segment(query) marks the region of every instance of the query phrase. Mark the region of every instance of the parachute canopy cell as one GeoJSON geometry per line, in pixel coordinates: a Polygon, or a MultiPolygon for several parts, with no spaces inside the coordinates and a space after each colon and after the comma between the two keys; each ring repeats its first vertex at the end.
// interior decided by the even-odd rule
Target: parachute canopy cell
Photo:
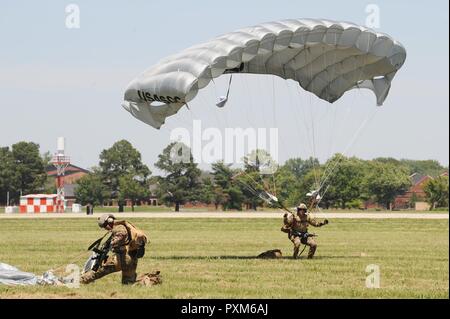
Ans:
{"type": "Polygon", "coordinates": [[[312,19],[294,19],[267,23],[246,28],[220,36],[208,42],[194,46],[164,59],[140,75],[129,84],[125,92],[122,106],[138,119],[156,128],[160,128],[164,123],[166,118],[178,112],[181,107],[195,98],[199,90],[205,87],[214,79],[226,73],[238,73],[269,74],[296,81],[302,88],[331,103],[335,102],[346,92],[354,88],[369,88],[375,93],[378,105],[382,104],[388,95],[392,80],[406,59],[406,50],[401,44],[389,36],[351,23],[312,19]]]}

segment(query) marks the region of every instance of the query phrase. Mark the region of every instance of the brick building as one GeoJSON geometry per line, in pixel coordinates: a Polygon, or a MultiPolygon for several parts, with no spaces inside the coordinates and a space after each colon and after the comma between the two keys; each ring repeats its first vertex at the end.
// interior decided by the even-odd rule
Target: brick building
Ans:
{"type": "MultiPolygon", "coordinates": [[[[64,184],[65,198],[67,207],[72,207],[72,204],[75,203],[75,194],[76,182],[84,176],[91,173],[87,170],[72,164],[71,164],[65,169],[64,184]]],[[[57,171],[55,166],[52,165],[48,167],[46,171],[48,176],[54,178],[55,182],[55,186],[57,186],[56,181],[57,171]]]]}
{"type": "Polygon", "coordinates": [[[393,204],[393,209],[409,209],[409,208],[417,210],[429,210],[430,207],[428,203],[425,202],[426,195],[424,191],[424,187],[429,180],[434,179],[428,175],[422,175],[417,173],[413,173],[410,177],[412,185],[408,191],[403,194],[396,197],[393,204]]]}

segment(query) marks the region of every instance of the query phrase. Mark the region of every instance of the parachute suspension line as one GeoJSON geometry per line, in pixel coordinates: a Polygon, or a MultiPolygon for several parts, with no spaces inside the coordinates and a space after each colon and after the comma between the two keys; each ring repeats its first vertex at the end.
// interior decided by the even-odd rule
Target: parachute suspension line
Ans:
{"type": "Polygon", "coordinates": [[[233,76],[233,74],[230,74],[230,76],[228,86],[226,97],[228,100],[229,96],[230,90],[232,82],[233,76]]]}
{"type": "Polygon", "coordinates": [[[277,195],[277,190],[276,183],[275,174],[276,173],[272,174],[273,189],[273,193],[276,197],[277,195]]]}
{"type": "Polygon", "coordinates": [[[306,113],[305,107],[306,109],[307,102],[303,103],[302,99],[303,97],[303,93],[301,89],[300,84],[294,87],[295,92],[294,93],[297,98],[297,106],[294,102],[295,113],[297,117],[299,117],[298,121],[296,126],[299,132],[300,137],[299,140],[301,145],[302,140],[306,143],[303,143],[307,154],[312,154],[312,147],[311,142],[309,136],[310,136],[309,131],[309,126],[306,120],[306,113]],[[303,134],[300,128],[299,123],[303,123],[303,134]]]}
{"type": "MultiPolygon", "coordinates": [[[[334,133],[336,121],[337,113],[337,109],[338,109],[335,104],[331,104],[330,106],[332,109],[331,125],[330,126],[331,128],[329,136],[328,151],[328,158],[331,158],[334,150],[334,144],[335,138],[334,140],[335,135],[334,133]]],[[[337,33],[335,33],[335,42],[334,47],[335,45],[334,52],[333,61],[331,65],[332,66],[336,64],[337,50],[338,52],[337,45],[337,33]]],[[[336,74],[336,68],[334,68],[333,76],[330,78],[334,79],[336,74]]],[[[330,89],[331,88],[327,85],[326,87],[327,93],[329,95],[330,89]]]]}
{"type": "MultiPolygon", "coordinates": [[[[272,108],[273,118],[274,128],[278,128],[277,120],[276,107],[276,99],[275,80],[275,76],[273,75],[271,76],[272,84],[272,108]]],[[[276,186],[275,174],[277,173],[273,173],[271,177],[272,177],[272,183],[273,187],[271,190],[270,183],[270,179],[267,181],[268,187],[271,193],[275,194],[276,197],[277,193],[276,186]]],[[[281,138],[281,142],[283,145],[283,147],[287,153],[289,149],[286,146],[285,142],[283,138],[281,138]]],[[[281,65],[281,59],[278,55],[277,60],[277,65],[281,65]]],[[[288,80],[284,80],[285,84],[288,80]]]]}
{"type": "MultiPolygon", "coordinates": [[[[192,127],[192,123],[191,123],[183,117],[177,116],[171,116],[169,118],[175,126],[179,127],[183,127],[187,129],[188,127],[192,127]]],[[[189,110],[190,108],[188,104],[186,103],[185,102],[186,109],[189,110]]]]}
{"type": "Polygon", "coordinates": [[[335,147],[334,144],[335,139],[334,138],[334,134],[333,134],[335,129],[337,114],[337,110],[338,108],[333,104],[331,105],[332,111],[331,128],[330,132],[328,150],[328,158],[331,158],[333,152],[335,147]]]}
{"type": "Polygon", "coordinates": [[[340,163],[344,157],[345,153],[346,154],[356,141],[365,127],[366,127],[368,123],[372,121],[378,109],[378,106],[372,113],[368,115],[361,125],[359,127],[355,133],[339,159],[337,161],[331,168],[329,173],[325,176],[318,190],[322,189],[325,183],[330,177],[333,172],[340,163]]]}
{"type": "MultiPolygon", "coordinates": [[[[261,174],[258,172],[257,171],[258,175],[259,179],[260,179],[263,186],[263,189],[266,191],[272,192],[270,188],[270,184],[268,185],[267,185],[265,180],[263,179],[262,174],[261,174]]],[[[258,156],[259,150],[257,150],[257,158],[258,156]]],[[[249,177],[251,177],[250,175],[249,177]]],[[[256,184],[256,181],[255,182],[256,184]]]]}
{"type": "MultiPolygon", "coordinates": [[[[245,77],[242,77],[243,86],[245,89],[249,97],[250,105],[253,114],[260,113],[262,113],[259,111],[255,111],[254,108],[255,103],[253,97],[253,96],[250,91],[250,86],[246,80],[245,77]]],[[[262,185],[263,188],[265,192],[271,192],[266,182],[262,177],[260,173],[258,171],[258,176],[261,181],[262,185]]],[[[249,127],[254,127],[254,125],[250,119],[250,118],[248,114],[250,108],[246,108],[246,112],[247,120],[249,127]]],[[[254,180],[248,173],[244,171],[243,173],[256,185],[260,184],[254,180]]],[[[257,151],[256,155],[258,159],[259,157],[259,150],[257,146],[257,151]]],[[[263,117],[264,122],[267,123],[265,117],[263,117]]],[[[259,77],[257,73],[256,77],[259,81],[259,77]]],[[[271,127],[267,125],[267,128],[271,127]]],[[[230,78],[230,82],[231,84],[231,80],[230,78]]]]}
{"type": "MultiPolygon", "coordinates": [[[[253,114],[258,113],[254,111],[254,105],[253,94],[250,93],[250,86],[247,81],[243,78],[243,80],[246,92],[249,94],[250,106],[251,109],[253,114]]],[[[267,192],[267,187],[266,183],[259,172],[259,170],[257,173],[260,180],[261,180],[262,186],[265,192],[267,192]]],[[[250,121],[250,119],[248,115],[248,108],[246,108],[247,121],[249,126],[249,127],[254,128],[255,124],[250,121]]],[[[254,180],[251,176],[251,175],[246,172],[244,167],[244,174],[249,178],[250,178],[255,185],[259,185],[259,183],[254,180]]],[[[257,144],[257,149],[255,150],[256,154],[256,159],[259,163],[259,149],[257,144]]],[[[261,198],[261,197],[258,193],[257,196],[261,198]]],[[[250,148],[248,151],[251,152],[250,148]]],[[[256,76],[258,78],[259,78],[257,74],[256,76]]]]}
{"type": "MultiPolygon", "coordinates": [[[[241,77],[241,81],[243,84],[243,86],[248,96],[248,98],[251,109],[253,109],[253,99],[252,95],[250,91],[250,87],[247,82],[244,78],[246,76],[242,76],[244,77],[241,77]]],[[[249,112],[248,107],[245,107],[245,111],[247,123],[249,126],[250,127],[252,126],[249,117],[249,112]]]]}
{"type": "Polygon", "coordinates": [[[276,77],[272,76],[272,107],[273,119],[274,127],[276,128],[278,127],[277,122],[276,114],[275,107],[276,109],[275,94],[275,78],[276,77]]]}
{"type": "Polygon", "coordinates": [[[258,175],[262,181],[262,185],[255,180],[250,174],[244,171],[242,171],[234,176],[230,179],[237,182],[246,188],[249,192],[258,197],[268,204],[272,205],[276,204],[277,208],[281,208],[286,211],[289,211],[272,193],[268,188],[266,184],[259,174],[258,175]],[[255,187],[237,178],[242,175],[245,175],[255,187]],[[257,186],[262,186],[262,192],[256,189],[257,186]]]}
{"type": "Polygon", "coordinates": [[[246,183],[245,183],[242,181],[238,179],[237,182],[241,184],[243,186],[255,196],[258,196],[259,198],[258,192],[252,187],[246,183]]]}
{"type": "Polygon", "coordinates": [[[277,209],[278,209],[292,213],[289,209],[284,206],[276,197],[266,190],[260,191],[258,191],[254,188],[240,180],[237,180],[237,182],[244,186],[247,190],[251,192],[253,195],[258,197],[268,204],[271,205],[276,205],[277,209]]]}
{"type": "MultiPolygon", "coordinates": [[[[260,72],[264,70],[263,69],[258,63],[257,66],[257,73],[261,75],[257,76],[256,76],[258,84],[258,92],[266,92],[265,88],[266,84],[265,83],[266,77],[263,76],[264,72],[260,72]]],[[[262,114],[261,115],[264,125],[265,128],[268,129],[270,128],[270,124],[268,122],[264,105],[261,105],[259,109],[258,109],[256,113],[262,114]]]]}
{"type": "Polygon", "coordinates": [[[259,191],[255,188],[247,183],[235,177],[239,177],[239,175],[247,175],[247,177],[251,179],[255,185],[259,185],[258,184],[250,175],[243,171],[243,172],[232,177],[232,181],[236,181],[244,187],[252,194],[257,197],[261,198],[261,199],[270,204],[270,197],[268,192],[264,189],[264,191],[263,192],[259,191]],[[262,196],[264,195],[261,193],[265,193],[266,196],[262,196]]]}
{"type": "MultiPolygon", "coordinates": [[[[198,96],[198,100],[201,102],[202,106],[202,107],[206,109],[205,113],[210,117],[212,117],[208,114],[212,112],[216,123],[217,123],[218,129],[222,124],[218,117],[216,113],[216,108],[211,108],[210,105],[211,105],[210,102],[206,96],[201,96],[203,95],[199,92],[198,96]]],[[[207,91],[211,91],[205,88],[202,93],[206,93],[207,91]]]]}
{"type": "MultiPolygon", "coordinates": [[[[298,94],[297,95],[299,101],[299,105],[298,110],[299,108],[299,114],[301,118],[303,123],[304,133],[306,143],[305,143],[309,151],[309,154],[313,154],[313,153],[310,135],[310,128],[306,120],[306,107],[304,108],[302,103],[301,100],[301,87],[299,86],[298,85],[297,90],[298,94]]],[[[313,164],[313,170],[314,168],[314,161],[313,164]]],[[[307,104],[309,103],[305,103],[305,107],[307,104]]]]}
{"type": "MultiPolygon", "coordinates": [[[[349,120],[351,112],[351,110],[354,104],[355,100],[355,95],[354,97],[353,95],[352,100],[348,107],[345,115],[345,119],[340,122],[344,123],[347,123],[349,120]]],[[[328,161],[325,166],[323,173],[322,172],[321,181],[327,175],[331,165],[332,165],[331,161],[328,161]]],[[[336,135],[340,137],[342,136],[342,125],[338,125],[337,131],[339,131],[336,135]]]]}
{"type": "Polygon", "coordinates": [[[61,269],[65,268],[68,264],[72,264],[79,260],[83,255],[86,255],[86,251],[82,251],[84,252],[79,253],[70,259],[67,263],[59,265],[51,270],[54,273],[56,273],[61,269]]]}
{"type": "MultiPolygon", "coordinates": [[[[315,180],[315,187],[316,189],[319,184],[319,178],[318,169],[316,166],[315,159],[317,158],[316,155],[315,131],[314,120],[315,122],[314,115],[314,110],[312,97],[310,94],[309,99],[309,106],[308,104],[312,133],[311,137],[312,139],[312,147],[313,165],[313,169],[315,180]]],[[[312,86],[312,90],[314,93],[314,83],[312,75],[312,60],[308,63],[309,71],[309,78],[311,82],[312,86]]]]}
{"type": "Polygon", "coordinates": [[[191,119],[191,127],[193,130],[194,116],[193,111],[191,109],[188,104],[189,103],[185,103],[185,105],[187,109],[191,119]]]}
{"type": "MultiPolygon", "coordinates": [[[[298,110],[295,106],[293,102],[292,94],[288,81],[286,81],[288,80],[284,81],[288,95],[289,101],[289,105],[292,110],[291,115],[292,113],[295,117],[295,121],[294,126],[298,135],[298,140],[299,144],[302,139],[302,136],[298,123],[300,123],[300,121],[298,117],[298,110]]],[[[300,153],[301,155],[301,150],[300,153]]]]}
{"type": "MultiPolygon", "coordinates": [[[[244,80],[245,89],[249,97],[252,115],[257,114],[261,114],[264,124],[267,129],[270,128],[265,117],[264,106],[259,105],[259,107],[254,111],[255,105],[253,98],[251,93],[250,95],[250,89],[248,83],[244,80]]],[[[261,78],[260,74],[266,73],[260,71],[265,71],[260,63],[255,63],[256,70],[256,74],[254,75],[256,78],[258,86],[258,92],[263,92],[269,90],[262,89],[261,78]]],[[[262,183],[266,192],[268,187],[269,188],[266,184],[266,182],[258,171],[258,176],[262,183]]],[[[254,128],[254,126],[250,120],[248,114],[248,108],[246,108],[247,121],[249,124],[249,126],[254,128]]],[[[259,159],[259,145],[258,141],[256,147],[256,155],[259,159]]],[[[251,179],[251,176],[246,173],[247,174],[251,179]]],[[[253,180],[256,185],[256,181],[253,180]]]]}
{"type": "Polygon", "coordinates": [[[319,176],[318,169],[316,166],[315,160],[313,160],[317,158],[316,152],[315,133],[314,117],[312,116],[312,112],[310,112],[311,122],[312,133],[312,137],[313,163],[313,167],[315,178],[315,185],[318,186],[320,177],[319,176]]]}
{"type": "MultiPolygon", "coordinates": [[[[334,54],[332,60],[332,64],[328,65],[327,55],[329,51],[326,50],[325,46],[322,46],[323,66],[323,72],[329,73],[329,66],[333,66],[336,62],[337,42],[337,35],[335,31],[334,36],[335,41],[334,45],[335,49],[333,50],[334,54]]],[[[314,189],[319,189],[322,181],[322,177],[320,171],[316,177],[316,184],[314,189]]],[[[329,145],[333,144],[333,128],[329,132],[330,138],[329,145]]],[[[330,108],[326,106],[326,112],[321,118],[321,120],[324,116],[329,118],[330,108]]],[[[327,126],[334,128],[335,118],[336,117],[332,117],[331,125],[327,126]]],[[[329,94],[330,87],[328,84],[325,88],[327,95],[329,94]]],[[[332,107],[335,106],[331,103],[331,107],[335,114],[336,108],[332,107]]],[[[315,136],[313,135],[314,150],[315,148],[315,136]]],[[[335,70],[330,78],[334,79],[335,70]]],[[[313,134],[315,134],[315,130],[313,127],[313,134]]],[[[318,121],[319,125],[321,121],[318,121]]],[[[313,156],[316,158],[316,155],[313,156]]],[[[320,162],[318,165],[320,166],[320,162]]],[[[314,81],[313,84],[314,87],[314,81]]],[[[331,154],[328,155],[331,156],[331,154]]],[[[313,124],[314,126],[314,121],[313,124]]]]}
{"type": "Polygon", "coordinates": [[[213,77],[211,80],[212,84],[213,82],[214,91],[216,98],[218,95],[217,86],[213,77]]]}
{"type": "MultiPolygon", "coordinates": [[[[273,115],[274,127],[278,129],[279,127],[277,122],[276,109],[276,99],[275,80],[275,75],[273,75],[271,76],[272,80],[272,109],[273,115]]],[[[289,149],[288,147],[287,147],[285,139],[279,137],[279,141],[280,139],[284,150],[286,150],[287,153],[289,149]]],[[[281,59],[278,55],[277,58],[277,65],[281,65],[281,59]]]]}
{"type": "MultiPolygon", "coordinates": [[[[334,165],[331,171],[332,172],[328,172],[329,169],[332,164],[331,160],[326,166],[322,175],[323,180],[320,185],[317,189],[320,190],[325,182],[326,179],[329,179],[330,176],[336,167],[336,165],[334,165]]],[[[357,94],[353,94],[352,99],[347,111],[345,123],[347,120],[350,114],[350,112],[353,107],[354,106],[356,97],[354,96],[357,94]]],[[[356,139],[363,127],[361,127],[366,125],[363,121],[363,125],[359,127],[359,128],[355,133],[352,139],[356,139]]],[[[351,141],[347,146],[342,155],[346,154],[346,153],[355,141],[351,141]]],[[[363,71],[363,67],[361,67],[359,71],[359,74],[358,79],[361,78],[363,71]]],[[[368,37],[367,46],[367,52],[368,52],[370,44],[369,42],[369,38],[368,37]]],[[[376,110],[370,117],[370,115],[366,118],[365,122],[366,122],[369,117],[372,119],[376,110]]],[[[364,59],[364,64],[362,65],[365,65],[367,61],[367,56],[365,56],[364,59]]],[[[341,162],[343,155],[339,160],[338,158],[337,164],[340,164],[340,160],[341,162]]],[[[354,61],[354,66],[356,70],[357,65],[356,61],[354,61]]]]}
{"type": "Polygon", "coordinates": [[[324,191],[321,195],[320,199],[316,202],[315,206],[315,210],[316,209],[320,210],[319,205],[325,196],[328,191],[328,190],[331,185],[331,183],[329,183],[324,191]]]}
{"type": "Polygon", "coordinates": [[[295,126],[299,136],[298,142],[299,141],[300,154],[302,154],[302,141],[307,141],[303,145],[303,149],[306,150],[309,148],[310,154],[312,153],[311,148],[312,150],[311,144],[306,131],[307,125],[305,125],[303,131],[307,134],[303,134],[299,124],[303,121],[304,125],[305,123],[305,116],[302,116],[304,103],[303,105],[302,101],[303,93],[300,89],[299,85],[293,87],[294,93],[291,92],[291,88],[286,84],[288,88],[289,96],[291,103],[294,109],[293,113],[295,116],[297,121],[295,126]],[[295,100],[296,99],[292,100],[292,94],[297,95],[298,101],[298,105],[296,105],[295,100]]]}
{"type": "MultiPolygon", "coordinates": [[[[304,132],[304,140],[306,141],[306,145],[309,151],[309,155],[313,153],[312,148],[310,134],[310,127],[306,120],[306,106],[311,104],[311,100],[310,97],[305,96],[306,99],[310,98],[309,99],[309,103],[305,101],[305,103],[302,103],[302,93],[301,86],[299,85],[295,87],[297,88],[297,93],[296,95],[298,99],[298,109],[299,115],[303,124],[304,132]]],[[[305,54],[304,61],[305,65],[307,65],[307,54],[305,54]]],[[[304,51],[305,51],[309,50],[305,46],[304,51]]]]}
{"type": "MultiPolygon", "coordinates": [[[[336,106],[335,108],[333,103],[330,107],[331,107],[333,111],[333,115],[331,123],[332,124],[327,127],[331,127],[331,129],[329,135],[329,157],[333,156],[332,155],[332,147],[334,139],[334,134],[333,134],[335,122],[336,120],[336,106]]],[[[323,55],[324,59],[323,60],[323,69],[328,73],[328,69],[329,67],[327,63],[327,53],[326,51],[323,55]]],[[[335,32],[335,45],[334,43],[335,48],[334,52],[333,63],[329,65],[333,66],[336,62],[337,42],[337,36],[335,32]]],[[[313,189],[319,189],[323,177],[324,176],[319,174],[318,181],[316,187],[313,189]]],[[[323,175],[327,171],[329,163],[325,164],[324,172],[323,175]]],[[[327,85],[325,89],[327,93],[328,96],[330,88],[328,85],[327,85]]],[[[329,113],[329,109],[327,106],[326,111],[327,109],[327,116],[329,113]]],[[[334,78],[335,74],[335,72],[334,72],[332,77],[330,78],[334,78]]]]}

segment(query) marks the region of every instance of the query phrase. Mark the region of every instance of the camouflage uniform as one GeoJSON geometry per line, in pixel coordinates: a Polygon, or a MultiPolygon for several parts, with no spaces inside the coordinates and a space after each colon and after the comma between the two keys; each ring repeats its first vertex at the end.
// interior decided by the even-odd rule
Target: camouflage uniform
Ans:
{"type": "Polygon", "coordinates": [[[87,284],[114,272],[122,271],[122,284],[133,284],[136,280],[136,272],[138,260],[137,255],[137,249],[141,243],[146,244],[147,239],[143,233],[131,224],[125,221],[115,221],[111,233],[112,233],[111,248],[114,254],[108,257],[106,261],[101,265],[97,271],[90,270],[83,274],[80,279],[80,283],[87,284]],[[138,240],[135,239],[139,236],[138,240]]]}
{"type": "Polygon", "coordinates": [[[298,255],[301,244],[305,244],[311,248],[309,248],[308,259],[314,258],[313,257],[317,248],[317,244],[313,237],[305,237],[301,238],[297,233],[301,233],[303,234],[308,233],[308,225],[311,225],[315,227],[321,227],[329,222],[326,220],[322,222],[318,221],[307,214],[299,214],[295,215],[286,213],[283,218],[284,225],[280,230],[288,234],[288,238],[293,242],[294,246],[293,258],[296,259],[298,255]]]}

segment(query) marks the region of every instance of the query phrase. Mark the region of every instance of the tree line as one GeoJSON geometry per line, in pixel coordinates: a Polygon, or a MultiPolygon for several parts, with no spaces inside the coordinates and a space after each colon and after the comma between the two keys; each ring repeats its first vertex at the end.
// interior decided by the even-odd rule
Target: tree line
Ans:
{"type": "MultiPolygon", "coordinates": [[[[123,211],[126,200],[131,201],[133,211],[135,205],[149,198],[151,184],[159,200],[167,206],[173,206],[177,212],[181,206],[189,202],[213,205],[218,209],[229,210],[256,209],[268,205],[260,195],[266,192],[275,196],[286,205],[293,206],[308,199],[306,193],[320,188],[323,196],[320,207],[347,209],[363,208],[365,202],[371,201],[389,210],[396,196],[406,192],[411,186],[410,174],[416,173],[435,177],[424,186],[425,198],[412,197],[410,204],[412,208],[415,201],[427,200],[432,208],[448,207],[448,176],[439,176],[448,169],[433,160],[424,161],[388,158],[379,158],[367,160],[336,154],[325,163],[321,163],[315,158],[295,158],[287,160],[283,165],[278,165],[273,174],[264,174],[264,165],[274,162],[267,152],[259,150],[251,152],[243,159],[244,165],[240,169],[219,161],[211,165],[210,171],[203,171],[199,169],[187,147],[176,148],[174,143],[167,146],[158,157],[155,167],[163,173],[159,176],[153,176],[149,167],[142,162],[141,154],[127,140],[122,140],[100,153],[98,166],[93,167],[90,173],[79,180],[75,192],[77,201],[83,205],[90,204],[94,206],[103,205],[113,201],[117,201],[119,211],[123,211]],[[179,162],[174,155],[174,149],[184,151],[188,158],[179,162]]],[[[0,147],[0,203],[5,204],[8,191],[12,202],[17,203],[21,194],[55,192],[54,180],[47,177],[46,170],[50,165],[50,154],[39,154],[39,145],[31,142],[20,142],[10,147],[0,147]]]]}

